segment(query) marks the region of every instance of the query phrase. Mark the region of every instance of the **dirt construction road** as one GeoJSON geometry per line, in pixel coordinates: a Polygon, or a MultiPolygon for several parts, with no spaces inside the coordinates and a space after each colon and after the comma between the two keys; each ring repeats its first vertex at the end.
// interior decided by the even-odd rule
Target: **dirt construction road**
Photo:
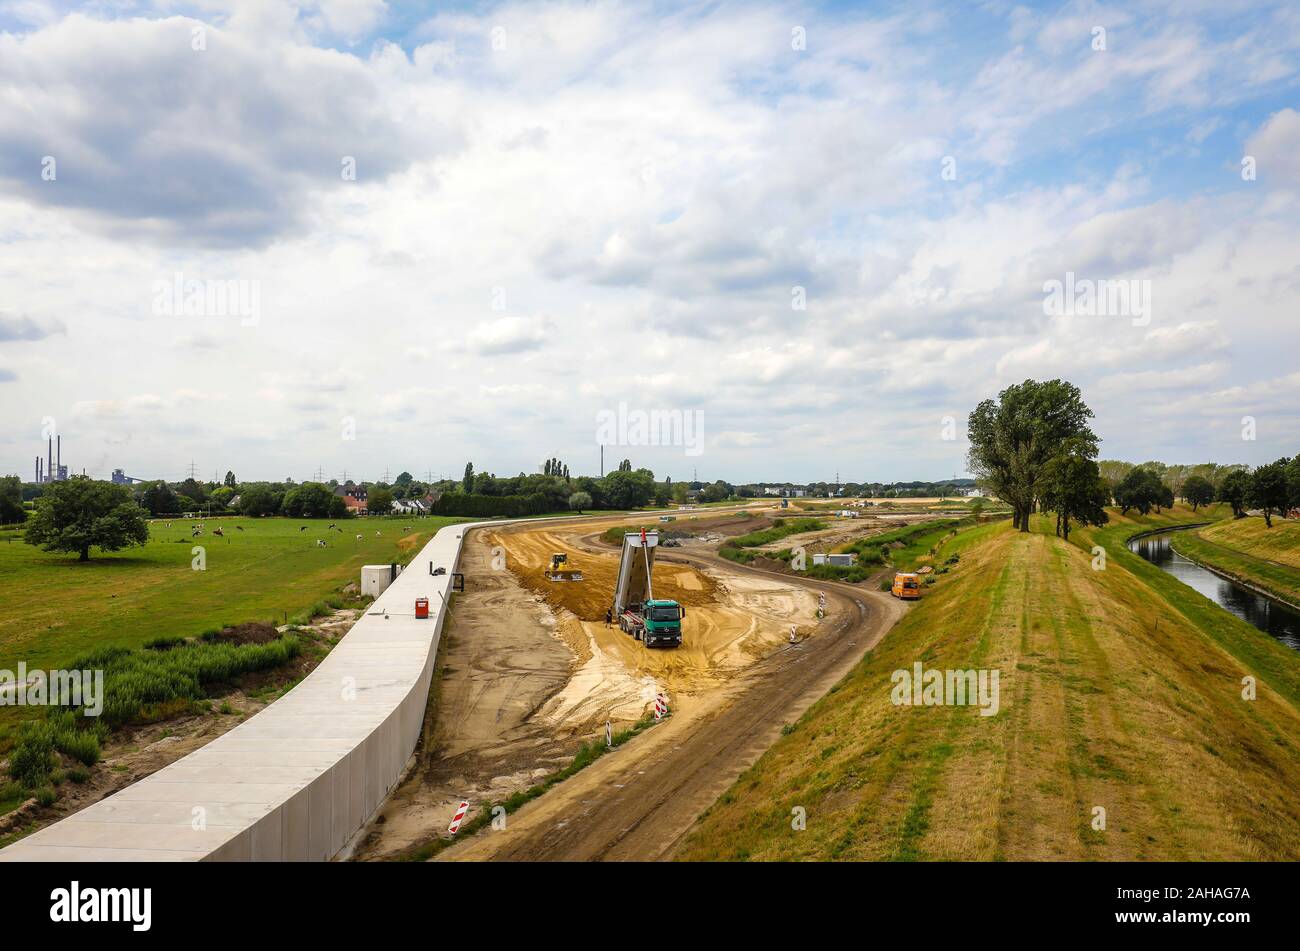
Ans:
{"type": "MultiPolygon", "coordinates": [[[[781,583],[826,594],[828,615],[815,636],[779,648],[700,700],[689,716],[672,717],[611,753],[510,816],[504,830],[487,830],[443,852],[438,860],[654,860],[667,858],[692,824],[778,736],[783,725],[792,722],[829,689],[886,633],[906,608],[884,593],[782,574],[781,583]]],[[[711,568],[762,577],[770,574],[759,569],[743,568],[711,554],[661,551],[659,559],[699,570],[711,568]]]]}

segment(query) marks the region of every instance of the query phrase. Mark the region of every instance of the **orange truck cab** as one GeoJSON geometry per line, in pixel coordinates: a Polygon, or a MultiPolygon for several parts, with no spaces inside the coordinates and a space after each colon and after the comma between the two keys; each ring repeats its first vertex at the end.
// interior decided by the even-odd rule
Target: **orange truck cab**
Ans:
{"type": "Polygon", "coordinates": [[[920,599],[920,585],[919,576],[914,573],[897,573],[894,579],[891,594],[901,599],[920,599]]]}

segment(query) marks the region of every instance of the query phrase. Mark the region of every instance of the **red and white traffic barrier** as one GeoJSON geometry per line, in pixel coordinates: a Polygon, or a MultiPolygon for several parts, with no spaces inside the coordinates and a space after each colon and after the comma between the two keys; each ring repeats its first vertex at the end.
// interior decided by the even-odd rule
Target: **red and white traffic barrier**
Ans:
{"type": "Polygon", "coordinates": [[[461,801],[457,810],[449,825],[448,830],[449,834],[456,834],[466,815],[469,807],[469,801],[461,801]]]}
{"type": "Polygon", "coordinates": [[[662,693],[658,693],[655,698],[654,717],[656,721],[661,720],[668,710],[668,703],[666,695],[662,693]]]}

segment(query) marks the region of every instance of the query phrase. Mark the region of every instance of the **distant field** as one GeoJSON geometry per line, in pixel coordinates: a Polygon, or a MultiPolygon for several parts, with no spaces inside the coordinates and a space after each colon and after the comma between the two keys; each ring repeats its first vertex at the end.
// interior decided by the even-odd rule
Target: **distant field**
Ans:
{"type": "Polygon", "coordinates": [[[1266,527],[1263,517],[1250,517],[1242,519],[1221,521],[1202,529],[1174,537],[1174,548],[1187,557],[1247,583],[1294,604],[1300,604],[1300,521],[1274,518],[1272,528],[1266,527]]]}
{"type": "Polygon", "coordinates": [[[52,668],[98,646],[137,647],[158,636],[197,636],[206,630],[250,620],[285,621],[358,578],[361,564],[406,562],[438,528],[465,519],[388,517],[337,521],[340,531],[327,531],[329,521],[276,518],[227,518],[210,520],[202,537],[191,539],[188,521],[173,520],[171,529],[161,522],[151,525],[151,539],[146,546],[109,554],[93,550],[90,562],[79,563],[74,555],[49,554],[22,542],[20,532],[0,532],[0,575],[4,580],[4,597],[0,602],[0,667],[11,670],[22,660],[31,668],[52,668]],[[206,548],[206,571],[191,570],[194,545],[206,548]],[[210,534],[219,524],[226,537],[210,534]],[[327,541],[325,549],[315,545],[318,538],[327,541]]]}
{"type": "Polygon", "coordinates": [[[907,860],[1294,860],[1300,856],[1300,806],[1293,792],[1300,781],[1300,657],[1125,549],[1125,539],[1140,530],[1204,519],[1180,506],[1159,516],[1115,518],[1107,528],[1073,532],[1069,544],[1053,535],[1049,520],[1036,516],[1032,534],[1016,533],[1007,522],[980,525],[944,542],[941,554],[960,553],[960,559],[849,676],[818,702],[706,813],[684,844],[681,858],[773,860],[880,859],[907,860]],[[891,703],[892,673],[920,661],[926,669],[1000,671],[998,714],[984,718],[971,706],[904,706],[891,703]],[[1259,679],[1258,699],[1243,701],[1240,682],[1248,673],[1259,679]],[[1105,570],[1094,570],[1094,544],[1108,552],[1105,570]],[[796,807],[806,811],[806,830],[791,828],[796,807]],[[1098,806],[1105,810],[1105,829],[1094,827],[1098,806]]]}

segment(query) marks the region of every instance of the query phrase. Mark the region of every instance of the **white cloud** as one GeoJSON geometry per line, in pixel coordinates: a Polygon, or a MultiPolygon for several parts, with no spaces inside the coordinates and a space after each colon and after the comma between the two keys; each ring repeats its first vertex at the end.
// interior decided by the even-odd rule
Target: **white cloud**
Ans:
{"type": "Polygon", "coordinates": [[[65,454],[145,473],[173,474],[191,458],[253,478],[391,464],[396,469],[519,471],[557,453],[577,471],[595,470],[594,413],[620,403],[706,412],[705,456],[644,452],[657,474],[731,479],[944,476],[962,467],[961,445],[939,441],[940,422],[1025,376],[1063,376],[1083,386],[1110,454],[1206,456],[1254,401],[1282,421],[1300,330],[1293,319],[1300,283],[1295,111],[1266,115],[1251,97],[1294,83],[1292,14],[1281,8],[1237,19],[1071,5],[1056,13],[985,11],[1011,39],[978,44],[938,14],[886,17],[772,4],[650,9],[624,4],[513,4],[440,13],[392,43],[366,39],[398,17],[378,3],[242,3],[197,8],[211,19],[206,52],[190,50],[188,18],[102,20],[73,15],[36,31],[0,35],[0,166],[4,253],[0,258],[2,445],[23,446],[46,414],[67,418],[65,454]],[[1069,270],[1087,278],[1151,280],[1152,321],[1044,317],[1042,283],[1069,270]],[[159,318],[150,311],[151,283],[178,271],[201,279],[258,281],[261,320],[159,318]],[[1260,156],[1260,182],[1243,184],[1218,155],[1201,159],[1209,186],[1178,164],[1216,148],[1220,120],[1260,156]],[[809,50],[790,50],[790,22],[808,24],[809,50]],[[58,181],[39,180],[40,156],[59,154],[58,181]],[[1090,51],[1092,23],[1108,24],[1108,51],[1090,51]],[[357,157],[358,181],[339,179],[340,156],[357,157]],[[356,440],[340,439],[340,417],[356,417],[356,440]],[[939,177],[945,155],[956,157],[957,181],[939,177]],[[1167,409],[1194,405],[1195,427],[1167,409]]]}

